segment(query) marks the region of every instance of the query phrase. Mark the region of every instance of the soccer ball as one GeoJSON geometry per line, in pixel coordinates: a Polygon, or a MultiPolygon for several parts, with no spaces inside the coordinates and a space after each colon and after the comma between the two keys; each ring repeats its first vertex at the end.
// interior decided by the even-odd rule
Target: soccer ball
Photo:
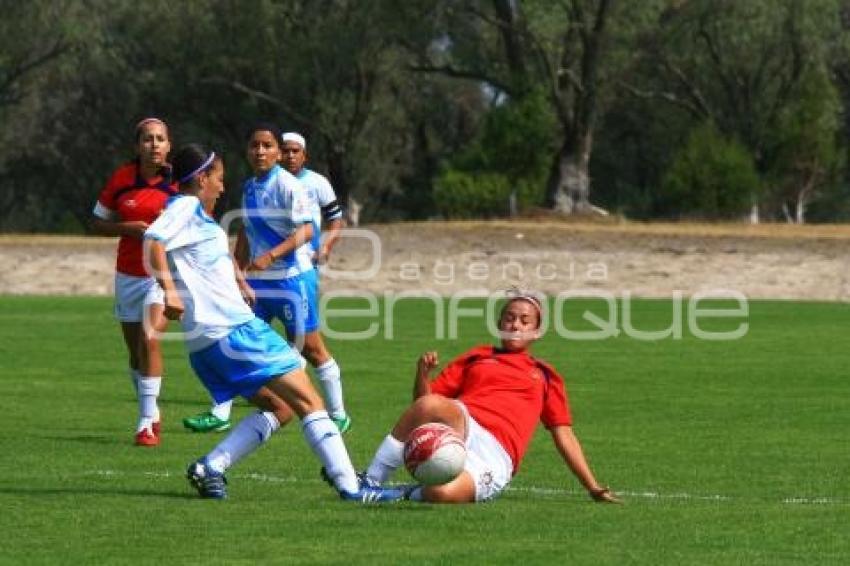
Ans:
{"type": "Polygon", "coordinates": [[[451,427],[441,423],[426,423],[415,428],[410,434],[405,444],[403,453],[405,466],[410,473],[416,480],[425,485],[439,485],[447,483],[456,478],[463,470],[466,458],[466,451],[464,441],[451,427]]]}

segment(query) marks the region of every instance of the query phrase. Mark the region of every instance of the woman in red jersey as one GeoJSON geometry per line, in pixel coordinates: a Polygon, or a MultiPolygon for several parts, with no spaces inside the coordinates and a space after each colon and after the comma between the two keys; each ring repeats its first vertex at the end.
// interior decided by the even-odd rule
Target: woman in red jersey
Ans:
{"type": "Polygon", "coordinates": [[[438,503],[463,503],[488,501],[502,492],[518,469],[539,421],[550,431],[555,446],[566,464],[596,502],[619,502],[613,492],[596,481],[572,427],[572,420],[562,378],[550,365],[531,356],[527,349],[540,336],[541,302],[532,294],[514,294],[502,309],[499,323],[501,347],[479,346],[456,358],[433,381],[428,376],[438,365],[437,352],[427,352],[419,358],[414,390],[414,400],[379,447],[366,473],[366,481],[379,486],[401,465],[404,443],[413,429],[424,423],[437,422],[451,426],[465,441],[467,456],[464,471],[455,479],[443,485],[414,487],[410,492],[410,499],[438,503]]]}
{"type": "Polygon", "coordinates": [[[160,417],[157,402],[161,386],[162,358],[156,331],[165,328],[162,291],[143,265],[142,252],[143,233],[164,209],[168,198],[177,193],[176,184],[171,182],[170,167],[167,160],[171,145],[168,127],[161,119],[151,117],[141,120],[135,127],[135,145],[136,159],[121,166],[114,172],[101,192],[93,211],[92,228],[101,235],[119,236],[115,281],[115,314],[120,323],[129,358],[129,371],[139,402],[139,419],[136,429],[135,444],[141,446],[157,446],[160,441],[160,417]]]}

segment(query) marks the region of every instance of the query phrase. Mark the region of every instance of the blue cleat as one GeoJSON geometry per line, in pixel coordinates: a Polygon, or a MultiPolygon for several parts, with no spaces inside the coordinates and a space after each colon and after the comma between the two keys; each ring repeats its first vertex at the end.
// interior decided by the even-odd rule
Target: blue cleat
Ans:
{"type": "Polygon", "coordinates": [[[192,486],[196,489],[202,498],[219,499],[225,499],[227,496],[226,488],[227,480],[223,473],[217,472],[211,469],[203,459],[190,464],[187,471],[187,478],[192,486]]]}
{"type": "Polygon", "coordinates": [[[361,483],[358,492],[351,492],[339,491],[340,497],[346,501],[352,501],[366,504],[375,503],[392,503],[406,500],[408,496],[408,490],[404,488],[385,487],[368,485],[361,483]]]}
{"type": "Polygon", "coordinates": [[[327,473],[326,469],[323,466],[320,471],[322,479],[338,492],[342,500],[349,501],[354,501],[362,503],[389,503],[407,500],[411,491],[417,486],[382,487],[367,477],[365,472],[357,473],[359,488],[357,492],[348,492],[337,489],[333,481],[327,473]]]}

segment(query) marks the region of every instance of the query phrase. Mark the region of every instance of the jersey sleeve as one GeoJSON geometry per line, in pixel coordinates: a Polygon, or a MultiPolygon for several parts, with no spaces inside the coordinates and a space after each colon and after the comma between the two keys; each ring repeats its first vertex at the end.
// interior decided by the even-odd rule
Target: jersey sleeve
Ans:
{"type": "Polygon", "coordinates": [[[280,176],[281,182],[287,192],[291,194],[291,201],[292,221],[296,224],[302,224],[313,220],[308,192],[299,180],[291,175],[286,176],[280,176]]]}
{"type": "Polygon", "coordinates": [[[339,204],[335,192],[327,178],[315,172],[316,183],[315,184],[318,203],[325,221],[335,220],[342,217],[342,209],[339,204]]]}
{"type": "Polygon", "coordinates": [[[181,247],[189,243],[187,230],[185,230],[194,214],[201,205],[198,199],[193,196],[183,196],[173,199],[160,216],[149,226],[144,235],[145,239],[153,239],[161,242],[167,251],[181,247]]]}
{"type": "Polygon", "coordinates": [[[94,216],[103,220],[110,221],[115,221],[119,220],[118,205],[114,197],[116,193],[118,172],[113,173],[100,193],[92,212],[94,216]]]}
{"type": "Polygon", "coordinates": [[[572,426],[572,418],[565,386],[562,378],[550,365],[539,362],[538,363],[547,380],[547,387],[544,396],[544,401],[541,416],[541,421],[546,428],[550,428],[563,425],[568,426],[572,426]]]}
{"type": "Polygon", "coordinates": [[[451,361],[430,384],[430,392],[450,398],[456,398],[461,392],[465,376],[465,371],[470,363],[481,356],[480,348],[474,348],[451,361]]]}

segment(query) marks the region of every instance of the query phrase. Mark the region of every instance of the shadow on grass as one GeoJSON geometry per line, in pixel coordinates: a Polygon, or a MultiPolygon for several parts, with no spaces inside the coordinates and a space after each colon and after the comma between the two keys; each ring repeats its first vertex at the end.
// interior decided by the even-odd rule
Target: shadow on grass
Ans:
{"type": "Polygon", "coordinates": [[[0,494],[19,495],[43,497],[53,497],[62,495],[100,497],[105,496],[123,496],[148,498],[153,497],[186,500],[199,500],[198,495],[193,493],[181,493],[173,491],[156,491],[133,489],[122,489],[118,488],[100,489],[69,487],[65,488],[53,487],[42,488],[28,487],[0,487],[0,494]]]}
{"type": "Polygon", "coordinates": [[[72,435],[67,436],[53,435],[30,435],[36,438],[66,442],[76,442],[88,444],[109,445],[131,445],[132,438],[129,434],[124,436],[114,435],[72,435]]]}

